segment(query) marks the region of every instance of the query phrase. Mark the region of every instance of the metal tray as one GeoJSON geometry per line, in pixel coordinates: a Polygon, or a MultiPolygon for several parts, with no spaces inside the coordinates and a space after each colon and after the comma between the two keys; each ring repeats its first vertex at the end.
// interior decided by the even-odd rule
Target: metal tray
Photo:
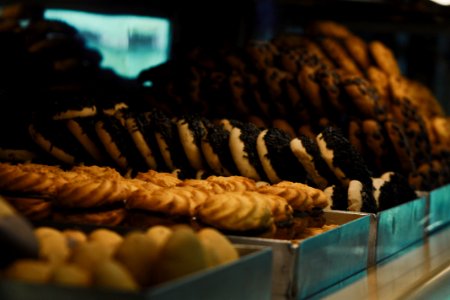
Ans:
{"type": "Polygon", "coordinates": [[[427,227],[427,233],[432,233],[437,230],[450,223],[450,184],[434,190],[430,192],[429,197],[429,223],[427,227]]]}
{"type": "Polygon", "coordinates": [[[270,246],[273,251],[272,299],[299,299],[308,297],[367,268],[369,249],[370,218],[369,214],[338,211],[326,211],[325,216],[328,224],[336,224],[341,226],[319,235],[301,241],[297,244],[289,240],[282,240],[262,238],[228,236],[234,243],[270,246]]]}
{"type": "Polygon", "coordinates": [[[374,249],[369,258],[369,266],[375,265],[379,262],[417,242],[422,241],[425,236],[425,228],[427,227],[428,217],[427,212],[428,208],[426,196],[420,198],[389,209],[383,211],[376,214],[371,215],[372,220],[371,235],[372,239],[370,247],[374,249]]]}
{"type": "MultiPolygon", "coordinates": [[[[79,288],[48,284],[36,284],[0,279],[0,300],[43,300],[54,299],[77,300],[81,299],[86,300],[102,299],[119,300],[144,300],[148,299],[155,300],[177,299],[190,300],[206,299],[217,300],[227,299],[258,300],[271,300],[272,266],[272,248],[250,245],[235,245],[240,254],[240,258],[236,261],[195,273],[142,291],[138,293],[117,291],[97,288],[79,288]]],[[[89,231],[95,228],[105,228],[101,226],[82,226],[75,226],[82,230],[89,231]]],[[[69,228],[68,224],[63,228],[69,228]]]]}

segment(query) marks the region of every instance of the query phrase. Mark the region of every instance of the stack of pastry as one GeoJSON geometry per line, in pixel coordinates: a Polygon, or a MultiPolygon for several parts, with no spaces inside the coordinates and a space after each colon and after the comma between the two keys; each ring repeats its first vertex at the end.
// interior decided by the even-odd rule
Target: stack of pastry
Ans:
{"type": "Polygon", "coordinates": [[[123,177],[112,168],[92,166],[77,166],[66,172],[56,167],[33,164],[22,164],[18,165],[0,164],[4,170],[5,182],[14,183],[20,181],[20,188],[11,183],[1,186],[1,193],[8,194],[7,198],[14,206],[31,219],[52,219],[60,222],[83,223],[109,225],[123,225],[135,227],[145,227],[155,225],[187,224],[197,228],[211,226],[228,233],[294,239],[308,227],[320,227],[324,224],[323,209],[332,205],[324,191],[303,184],[285,181],[272,185],[266,182],[258,182],[242,176],[210,176],[205,179],[192,179],[180,180],[172,173],[162,173],[151,170],[144,173],[140,173],[133,179],[123,177]]]}
{"type": "Polygon", "coordinates": [[[128,291],[136,291],[200,271],[239,259],[238,252],[228,239],[216,230],[210,228],[206,228],[196,232],[185,226],[170,227],[156,226],[143,231],[134,231],[122,236],[113,231],[105,229],[98,229],[88,233],[68,229],[62,231],[48,227],[38,227],[34,232],[39,242],[39,259],[20,259],[10,262],[2,272],[4,277],[9,279],[42,284],[48,283],[61,285],[83,287],[96,287],[128,291]]]}
{"type": "Polygon", "coordinates": [[[320,133],[325,126],[333,125],[340,128],[351,142],[364,157],[377,177],[388,171],[393,171],[402,173],[417,190],[429,190],[449,181],[448,154],[449,150],[448,121],[439,103],[426,86],[403,76],[392,51],[380,41],[366,42],[341,25],[323,20],[309,25],[303,35],[287,35],[279,36],[270,41],[256,41],[248,43],[243,49],[219,49],[215,51],[197,48],[187,55],[182,64],[173,63],[154,71],[150,70],[141,74],[142,80],[154,80],[155,99],[162,99],[169,103],[177,101],[180,112],[192,112],[192,106],[212,119],[224,117],[253,122],[261,127],[280,127],[292,136],[302,134],[312,137],[320,133]],[[161,69],[172,75],[158,78],[161,69]]]}

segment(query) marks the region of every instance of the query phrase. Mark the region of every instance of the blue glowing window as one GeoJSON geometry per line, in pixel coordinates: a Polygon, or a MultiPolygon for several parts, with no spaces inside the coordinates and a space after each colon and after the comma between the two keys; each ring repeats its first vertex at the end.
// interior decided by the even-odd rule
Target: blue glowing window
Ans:
{"type": "Polygon", "coordinates": [[[88,47],[95,49],[102,55],[102,59],[101,66],[105,68],[111,68],[119,75],[129,78],[135,78],[141,71],[150,67],[158,65],[167,61],[169,57],[171,36],[170,31],[170,23],[168,19],[143,16],[121,15],[110,15],[69,10],[55,9],[46,9],[44,18],[63,21],[77,29],[84,38],[88,47]]]}

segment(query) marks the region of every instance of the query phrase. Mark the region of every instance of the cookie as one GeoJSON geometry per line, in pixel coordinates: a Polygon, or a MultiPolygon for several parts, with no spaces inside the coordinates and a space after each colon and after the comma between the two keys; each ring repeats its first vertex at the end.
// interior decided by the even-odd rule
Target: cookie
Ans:
{"type": "Polygon", "coordinates": [[[238,174],[239,172],[233,159],[229,146],[229,141],[230,131],[226,130],[223,125],[207,124],[206,125],[207,134],[203,136],[201,143],[201,148],[206,161],[213,172],[218,175],[225,176],[229,176],[234,174],[238,174]]]}
{"type": "Polygon", "coordinates": [[[383,124],[390,142],[396,154],[401,170],[403,174],[407,174],[416,169],[416,166],[412,158],[412,154],[408,139],[405,134],[402,126],[393,121],[388,121],[383,124]]]}
{"type": "Polygon", "coordinates": [[[377,209],[374,197],[373,196],[373,189],[372,182],[365,184],[357,180],[350,180],[348,187],[348,210],[351,211],[372,213],[376,213],[377,209]]]}
{"type": "Polygon", "coordinates": [[[295,137],[296,137],[296,135],[295,131],[291,125],[286,120],[277,118],[272,120],[272,127],[279,129],[283,131],[288,134],[291,139],[295,137]]]}
{"type": "Polygon", "coordinates": [[[275,58],[278,54],[278,49],[272,43],[264,41],[251,41],[245,48],[247,54],[252,64],[256,70],[264,70],[265,68],[272,67],[275,58]]]}
{"type": "Polygon", "coordinates": [[[257,152],[263,168],[270,182],[275,183],[284,180],[303,182],[305,179],[305,172],[302,166],[296,158],[291,150],[290,145],[291,138],[287,133],[275,128],[269,128],[271,129],[266,129],[260,132],[257,139],[257,152]]]}
{"type": "Polygon", "coordinates": [[[345,74],[341,76],[341,83],[344,90],[350,102],[349,104],[355,109],[355,114],[363,117],[364,118],[371,118],[379,120],[384,119],[385,115],[384,109],[381,104],[380,97],[376,90],[368,81],[361,77],[357,75],[345,74]]]}
{"type": "Polygon", "coordinates": [[[133,142],[126,128],[124,119],[119,119],[113,116],[106,116],[106,115],[96,120],[95,130],[100,141],[110,157],[121,170],[125,171],[133,169],[138,170],[142,170],[146,164],[133,142]]]}
{"type": "Polygon", "coordinates": [[[370,182],[371,173],[360,154],[356,151],[347,139],[345,138],[340,130],[335,128],[329,127],[320,133],[316,138],[316,142],[319,147],[321,155],[329,167],[344,186],[347,186],[351,180],[357,180],[365,184],[370,182]]]}
{"type": "Polygon", "coordinates": [[[361,122],[358,120],[351,120],[348,125],[348,139],[349,141],[355,149],[365,157],[366,155],[365,139],[363,134],[363,130],[361,122]]]}
{"type": "MultiPolygon", "coordinates": [[[[340,96],[340,77],[336,71],[332,70],[321,70],[316,73],[317,82],[319,82],[321,91],[321,95],[324,102],[325,102],[331,106],[328,110],[336,110],[338,116],[345,113],[346,111],[345,103],[342,100],[340,96]]],[[[334,117],[335,119],[339,119],[339,117],[334,117]]]]}
{"type": "Polygon", "coordinates": [[[233,159],[241,175],[258,181],[265,178],[265,174],[258,156],[257,149],[257,139],[261,130],[254,125],[247,122],[239,127],[235,127],[231,130],[229,140],[229,145],[233,159]]]}
{"type": "Polygon", "coordinates": [[[344,48],[340,45],[338,41],[330,38],[325,38],[320,40],[320,44],[324,50],[325,53],[331,58],[338,68],[346,71],[350,74],[356,74],[360,76],[361,72],[356,64],[352,59],[346,52],[344,48]]]}
{"type": "Polygon", "coordinates": [[[342,43],[352,59],[353,59],[361,70],[367,70],[371,64],[368,50],[368,46],[365,41],[358,37],[354,35],[350,35],[345,37],[342,41],[342,43]]]}
{"type": "Polygon", "coordinates": [[[326,163],[322,158],[318,147],[315,141],[315,136],[313,140],[313,138],[303,135],[299,135],[298,137],[291,140],[290,143],[291,150],[301,164],[308,175],[308,177],[312,184],[322,189],[323,189],[332,183],[336,183],[337,179],[326,163]]]}
{"type": "Polygon", "coordinates": [[[320,21],[316,21],[310,24],[309,25],[306,30],[307,33],[313,35],[325,36],[337,38],[345,38],[351,36],[352,34],[344,25],[331,21],[326,20],[322,20],[320,21]]]}
{"type": "Polygon", "coordinates": [[[201,149],[201,142],[206,133],[206,129],[201,119],[198,117],[190,115],[191,116],[185,116],[177,120],[177,124],[178,134],[180,138],[180,141],[186,155],[191,166],[195,170],[202,170],[204,167],[204,160],[203,155],[201,149]]]}
{"type": "Polygon", "coordinates": [[[153,111],[151,117],[151,122],[159,149],[159,150],[168,169],[172,171],[178,169],[188,174],[188,176],[193,177],[193,172],[188,159],[183,149],[176,125],[167,115],[160,111],[153,111]]]}
{"type": "Polygon", "coordinates": [[[370,82],[377,91],[380,97],[381,102],[383,103],[384,107],[389,108],[390,106],[390,88],[389,77],[383,71],[378,68],[374,66],[370,66],[367,70],[367,77],[370,82]]]}
{"type": "Polygon", "coordinates": [[[365,142],[367,149],[371,152],[370,160],[368,159],[373,167],[371,169],[376,171],[379,174],[385,170],[392,168],[392,159],[389,158],[393,155],[389,151],[390,148],[388,147],[384,133],[384,128],[377,121],[368,119],[362,122],[362,130],[364,134],[365,142]]]}
{"type": "Polygon", "coordinates": [[[163,158],[159,150],[158,144],[151,124],[151,113],[142,113],[140,114],[128,115],[125,122],[127,130],[133,141],[137,149],[145,161],[148,168],[156,170],[162,170],[166,169],[163,158]]]}
{"type": "Polygon", "coordinates": [[[101,148],[101,143],[95,131],[95,123],[96,119],[93,117],[86,117],[82,118],[67,119],[66,124],[67,128],[85,150],[97,163],[102,164],[107,161],[106,154],[103,148],[101,148]]]}
{"type": "Polygon", "coordinates": [[[390,49],[380,41],[373,41],[369,43],[369,51],[374,62],[375,62],[376,66],[380,68],[384,72],[389,75],[394,75],[396,76],[401,74],[399,66],[391,49],[390,49]]]}
{"type": "Polygon", "coordinates": [[[89,157],[82,146],[78,142],[68,131],[64,124],[59,121],[48,120],[44,118],[40,119],[36,119],[33,123],[29,125],[29,133],[32,139],[39,147],[62,163],[69,165],[73,165],[79,162],[89,162],[89,157]]]}

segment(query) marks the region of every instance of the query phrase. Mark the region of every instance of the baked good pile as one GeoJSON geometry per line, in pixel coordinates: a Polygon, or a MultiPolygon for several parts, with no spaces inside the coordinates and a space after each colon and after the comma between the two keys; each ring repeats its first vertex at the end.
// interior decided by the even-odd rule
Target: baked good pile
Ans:
{"type": "Polygon", "coordinates": [[[21,281],[34,284],[51,284],[78,287],[94,287],[112,290],[135,291],[161,284],[191,274],[238,260],[240,256],[238,249],[218,230],[208,227],[196,230],[186,225],[164,226],[153,226],[140,229],[122,229],[122,234],[117,228],[109,229],[96,226],[86,227],[70,225],[66,227],[56,224],[57,229],[51,225],[34,227],[0,196],[0,241],[2,245],[2,255],[0,259],[0,278],[21,281]]]}
{"type": "MultiPolygon", "coordinates": [[[[1,185],[4,190],[29,196],[48,184],[46,192],[58,206],[77,213],[77,208],[114,206],[123,200],[139,209],[147,195],[127,194],[141,174],[152,172],[173,173],[182,180],[237,176],[285,189],[284,182],[299,184],[325,191],[331,209],[376,212],[417,198],[414,190],[429,190],[448,182],[450,173],[448,163],[449,143],[447,119],[437,101],[426,87],[402,76],[392,52],[378,40],[367,43],[339,24],[324,21],[311,24],[302,35],[279,36],[271,41],[251,42],[240,48],[208,49],[198,48],[159,67],[141,73],[139,81],[153,81],[153,89],[123,89],[123,82],[112,76],[108,77],[91,56],[76,31],[66,24],[37,18],[24,25],[13,18],[3,20],[2,34],[11,39],[3,51],[24,50],[6,64],[9,69],[16,70],[20,61],[24,69],[34,74],[45,68],[35,63],[44,63],[48,74],[40,77],[37,84],[27,77],[22,80],[22,85],[29,85],[41,99],[32,103],[14,94],[4,114],[2,132],[0,159],[15,164],[25,162],[59,166],[67,173],[45,183],[33,180],[44,180],[46,176],[5,173],[1,185]],[[118,175],[130,180],[126,189],[115,181],[83,181],[64,179],[78,166],[100,166],[117,170],[118,175]],[[81,200],[88,191],[105,192],[101,197],[81,200]],[[56,181],[71,183],[55,197],[56,181]],[[59,65],[64,65],[64,76],[57,73],[59,65]],[[80,66],[81,74],[68,66],[80,66]],[[72,51],[61,51],[64,44],[72,51]],[[75,195],[81,197],[76,201],[69,200],[75,195]]],[[[117,207],[108,214],[111,224],[122,218],[123,207],[117,207]]],[[[230,196],[236,204],[251,195],[230,196]]],[[[34,213],[45,215],[47,202],[39,203],[42,210],[34,213]]],[[[195,186],[197,194],[205,189],[202,182],[195,186]]],[[[15,75],[7,80],[17,86],[15,75]]]]}

